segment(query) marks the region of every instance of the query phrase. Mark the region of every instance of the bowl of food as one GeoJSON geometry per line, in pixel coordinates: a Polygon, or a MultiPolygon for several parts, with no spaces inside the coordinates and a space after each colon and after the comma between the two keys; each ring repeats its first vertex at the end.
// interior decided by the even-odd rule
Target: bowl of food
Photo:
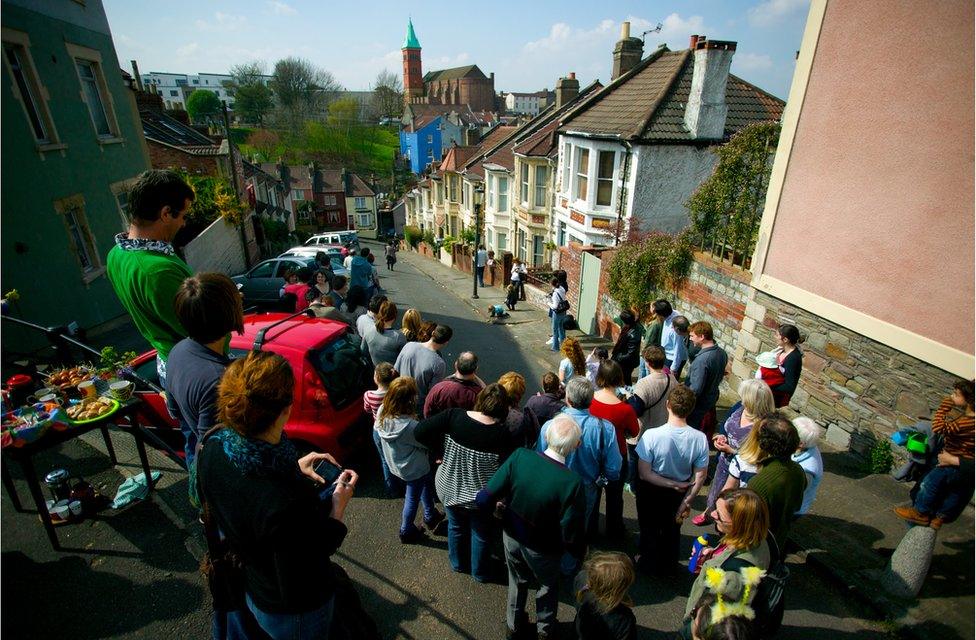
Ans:
{"type": "Polygon", "coordinates": [[[91,399],[85,399],[67,408],[66,411],[68,417],[73,424],[84,424],[96,421],[104,418],[115,413],[120,408],[120,404],[117,400],[101,397],[91,399]]]}
{"type": "Polygon", "coordinates": [[[77,366],[75,367],[62,369],[54,372],[46,378],[46,382],[49,387],[55,387],[63,393],[76,393],[79,384],[92,379],[94,375],[91,370],[83,366],[77,366]]]}

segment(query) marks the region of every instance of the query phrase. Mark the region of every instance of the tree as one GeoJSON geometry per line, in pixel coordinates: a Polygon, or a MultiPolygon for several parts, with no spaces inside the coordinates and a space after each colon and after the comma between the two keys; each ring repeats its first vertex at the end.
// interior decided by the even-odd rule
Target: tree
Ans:
{"type": "Polygon", "coordinates": [[[648,233],[619,245],[610,261],[607,281],[609,294],[624,308],[634,309],[643,318],[649,311],[649,306],[656,298],[669,293],[676,293],[690,273],[693,260],[693,254],[688,232],[675,236],[656,231],[648,233]]]}
{"type": "Polygon", "coordinates": [[[248,138],[246,143],[260,153],[267,160],[272,162],[275,158],[275,153],[280,143],[280,137],[274,132],[262,129],[254,132],[248,138]]]}
{"type": "Polygon", "coordinates": [[[751,125],[741,130],[715,151],[720,159],[712,175],[699,187],[686,204],[690,212],[692,227],[702,248],[710,250],[721,258],[730,257],[734,263],[745,265],[754,250],[772,166],[772,159],[780,133],[780,126],[776,121],[751,125]]]}
{"type": "Polygon", "coordinates": [[[186,104],[187,111],[192,121],[199,123],[209,121],[221,112],[221,102],[217,94],[211,91],[203,89],[197,89],[192,92],[187,99],[186,104]]]}
{"type": "Polygon", "coordinates": [[[256,123],[263,127],[264,117],[270,112],[274,105],[272,90],[267,85],[264,77],[264,66],[262,62],[251,62],[237,65],[231,68],[230,73],[232,79],[224,83],[225,88],[233,92],[235,100],[234,109],[236,114],[243,120],[256,123]]]}
{"type": "Polygon", "coordinates": [[[317,67],[310,62],[300,58],[290,57],[278,61],[275,65],[271,87],[277,99],[278,104],[285,114],[293,131],[299,131],[304,120],[314,113],[318,112],[331,101],[342,87],[331,73],[317,67]]]}
{"type": "Polygon", "coordinates": [[[332,102],[328,107],[328,124],[344,133],[348,134],[352,126],[358,122],[359,110],[359,104],[354,98],[342,98],[332,102]]]}
{"type": "Polygon", "coordinates": [[[373,113],[378,117],[393,117],[398,118],[402,115],[404,103],[404,95],[402,83],[400,77],[394,73],[385,69],[379,73],[374,82],[372,104],[373,113]]]}

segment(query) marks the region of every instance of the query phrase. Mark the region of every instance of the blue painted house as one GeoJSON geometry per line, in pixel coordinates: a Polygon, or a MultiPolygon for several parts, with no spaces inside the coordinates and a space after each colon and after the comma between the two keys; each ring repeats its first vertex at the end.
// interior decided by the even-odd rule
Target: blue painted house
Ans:
{"type": "Polygon", "coordinates": [[[493,120],[489,121],[487,115],[474,113],[465,105],[441,105],[407,104],[401,121],[400,138],[400,151],[403,156],[409,158],[411,170],[420,175],[431,162],[441,160],[445,151],[453,144],[465,145],[466,132],[470,132],[466,139],[477,139],[485,129],[494,124],[493,120]]]}
{"type": "Polygon", "coordinates": [[[411,171],[417,174],[421,173],[429,163],[441,160],[442,150],[442,138],[443,128],[441,124],[444,120],[441,116],[431,118],[418,118],[419,127],[413,123],[408,127],[401,127],[400,134],[400,151],[402,156],[409,159],[411,171]]]}

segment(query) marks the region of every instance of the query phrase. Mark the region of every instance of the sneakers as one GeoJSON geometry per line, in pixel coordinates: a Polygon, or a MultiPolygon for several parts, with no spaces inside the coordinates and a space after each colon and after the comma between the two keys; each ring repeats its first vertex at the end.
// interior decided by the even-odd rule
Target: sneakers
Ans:
{"type": "Polygon", "coordinates": [[[692,524],[696,526],[706,526],[711,523],[711,518],[704,512],[691,519],[692,524]]]}
{"type": "Polygon", "coordinates": [[[946,521],[940,516],[936,516],[931,519],[929,526],[935,530],[939,530],[943,525],[946,521]]]}
{"type": "MultiPolygon", "coordinates": [[[[928,526],[931,524],[932,518],[929,516],[918,511],[913,507],[906,507],[893,508],[894,513],[899,517],[914,524],[928,526]]],[[[941,527],[942,523],[940,518],[938,527],[941,527]]]]}
{"type": "Polygon", "coordinates": [[[444,525],[446,521],[446,517],[445,514],[435,510],[435,516],[430,520],[424,520],[424,525],[432,534],[436,534],[436,531],[444,525]]]}
{"type": "Polygon", "coordinates": [[[417,528],[413,528],[405,532],[399,534],[401,544],[421,544],[426,540],[426,536],[423,531],[417,528]]]}

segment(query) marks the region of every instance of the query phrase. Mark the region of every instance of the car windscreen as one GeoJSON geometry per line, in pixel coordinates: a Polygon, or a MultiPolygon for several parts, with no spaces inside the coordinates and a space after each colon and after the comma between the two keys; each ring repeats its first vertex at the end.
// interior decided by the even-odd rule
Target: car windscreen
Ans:
{"type": "Polygon", "coordinates": [[[340,237],[343,244],[349,242],[358,242],[358,232],[344,232],[340,233],[340,237]]]}
{"type": "Polygon", "coordinates": [[[367,361],[358,344],[360,339],[347,333],[319,350],[309,352],[309,357],[319,374],[328,394],[330,403],[337,409],[341,409],[353,401],[359,400],[366,387],[366,381],[371,375],[367,361]]]}

